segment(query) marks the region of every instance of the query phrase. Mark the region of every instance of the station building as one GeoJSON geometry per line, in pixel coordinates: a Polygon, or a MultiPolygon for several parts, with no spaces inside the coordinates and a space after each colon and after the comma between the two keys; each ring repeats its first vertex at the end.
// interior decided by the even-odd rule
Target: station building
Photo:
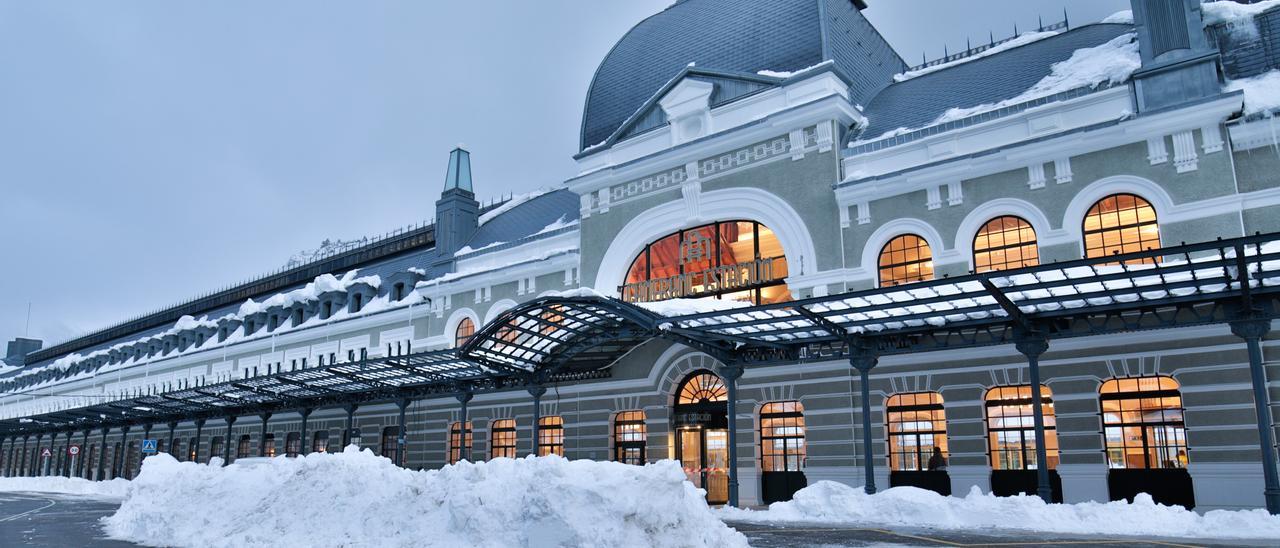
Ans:
{"type": "Polygon", "coordinates": [[[1276,506],[1274,402],[1280,394],[1274,319],[1280,215],[1280,150],[1263,80],[1280,62],[1263,37],[1280,30],[1280,12],[1269,10],[1231,19],[1197,0],[1133,0],[1133,14],[1083,26],[1063,22],[911,67],[866,19],[862,0],[681,0],[636,25],[605,55],[586,94],[576,175],[559,187],[480,206],[466,149],[452,150],[433,222],[49,347],[21,338],[11,343],[0,383],[0,471],[10,476],[55,473],[99,479],[136,474],[143,438],[183,461],[299,454],[357,444],[413,468],[537,453],[636,464],[677,458],[711,503],[768,504],[821,479],[868,486],[914,485],[944,493],[1037,493],[1054,501],[1119,500],[1147,491],[1159,501],[1202,509],[1276,506]]]}

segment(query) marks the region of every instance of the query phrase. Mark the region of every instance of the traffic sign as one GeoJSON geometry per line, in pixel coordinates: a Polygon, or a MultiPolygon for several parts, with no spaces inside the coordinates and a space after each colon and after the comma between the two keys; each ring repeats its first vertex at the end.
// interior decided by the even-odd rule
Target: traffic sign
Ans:
{"type": "Polygon", "coordinates": [[[48,448],[43,448],[41,452],[41,457],[47,458],[52,456],[52,451],[48,448]]]}
{"type": "Polygon", "coordinates": [[[76,445],[72,445],[68,447],[67,451],[69,455],[74,456],[78,455],[80,451],[80,446],[76,445]]]}
{"type": "Polygon", "coordinates": [[[157,440],[153,439],[143,439],[141,449],[142,453],[157,453],[157,440]]]}

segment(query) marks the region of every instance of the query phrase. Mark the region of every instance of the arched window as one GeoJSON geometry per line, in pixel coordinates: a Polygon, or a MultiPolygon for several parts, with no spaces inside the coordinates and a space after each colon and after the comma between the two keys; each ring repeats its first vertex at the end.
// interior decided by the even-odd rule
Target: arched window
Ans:
{"type": "Polygon", "coordinates": [[[934,392],[894,394],[886,402],[890,466],[891,471],[928,471],[934,448],[938,448],[945,460],[947,457],[947,440],[945,411],[941,394],[934,392]]]}
{"type": "Polygon", "coordinates": [[[764,472],[798,472],[803,470],[806,453],[805,432],[805,423],[802,404],[796,401],[766,403],[762,407],[760,413],[761,454],[764,472]]]}
{"type": "Polygon", "coordinates": [[[317,431],[313,434],[312,447],[312,452],[319,453],[323,453],[328,451],[329,433],[326,429],[325,430],[317,431]]]}
{"type": "Polygon", "coordinates": [[[709,372],[705,372],[689,377],[682,386],[678,394],[678,404],[690,404],[727,401],[727,390],[721,377],[709,372]]]}
{"type": "Polygon", "coordinates": [[[514,419],[500,419],[492,422],[490,429],[490,458],[516,458],[516,440],[517,442],[516,424],[514,419]]]}
{"type": "Polygon", "coordinates": [[[267,433],[263,438],[263,447],[261,453],[267,457],[272,457],[276,456],[276,446],[274,433],[267,433]]]}
{"type": "Polygon", "coordinates": [[[197,462],[199,445],[198,442],[198,438],[193,437],[188,441],[187,452],[187,462],[197,462]]]}
{"type": "Polygon", "coordinates": [[[642,465],[646,462],[646,436],[647,430],[645,422],[646,417],[644,411],[623,411],[616,414],[614,420],[614,461],[627,464],[642,465]]]}
{"type": "Polygon", "coordinates": [[[982,272],[1014,269],[1039,265],[1039,261],[1036,235],[1033,227],[1024,219],[1014,216],[1002,216],[988,221],[978,232],[973,242],[974,266],[976,272],[982,272]]]}
{"type": "Polygon", "coordinates": [[[553,454],[563,456],[564,443],[563,420],[561,416],[548,416],[540,418],[538,422],[539,432],[537,443],[537,456],[545,456],[553,454]]]}
{"type": "MultiPolygon", "coordinates": [[[[991,465],[994,470],[1027,470],[1036,469],[1036,437],[1033,416],[1031,385],[993,387],[986,394],[985,402],[991,465]]],[[[1046,441],[1045,446],[1048,469],[1056,468],[1058,461],[1058,444],[1052,397],[1049,388],[1041,386],[1042,407],[1046,441]]]]}
{"type": "Polygon", "coordinates": [[[878,262],[880,286],[885,287],[931,280],[934,274],[934,270],[931,251],[929,245],[925,239],[912,233],[895,237],[882,248],[878,262]]]}
{"type": "Polygon", "coordinates": [[[399,430],[399,426],[389,426],[383,428],[381,436],[381,447],[380,445],[381,456],[385,457],[394,461],[398,461],[397,457],[399,430]]]}
{"type": "Polygon", "coordinates": [[[454,348],[461,348],[474,334],[476,330],[476,325],[470,318],[464,317],[459,323],[455,331],[455,337],[454,348]]]}
{"type": "Polygon", "coordinates": [[[650,244],[635,258],[619,291],[623,299],[629,302],[647,302],[678,298],[715,297],[763,304],[789,300],[790,296],[784,280],[788,274],[786,258],[776,234],[768,227],[752,221],[725,221],[686,229],[661,238],[650,244]]]}
{"type": "Polygon", "coordinates": [[[241,436],[238,442],[235,457],[237,459],[251,457],[251,439],[250,435],[246,434],[241,436]]]}
{"type": "Polygon", "coordinates": [[[162,438],[157,440],[157,444],[156,454],[165,453],[166,451],[166,440],[162,438]]]}
{"type": "Polygon", "coordinates": [[[224,446],[224,439],[220,436],[214,436],[210,442],[210,451],[209,456],[206,460],[206,462],[210,462],[213,457],[223,458],[224,446]]]}
{"type": "Polygon", "coordinates": [[[1186,468],[1188,461],[1186,437],[1182,403],[1178,382],[1167,376],[1110,379],[1101,386],[1100,395],[1104,422],[1106,450],[1109,466],[1113,468],[1135,469],[1186,468]]]}
{"type": "Polygon", "coordinates": [[[469,454],[473,445],[472,430],[473,426],[471,421],[467,421],[464,428],[462,423],[456,421],[450,424],[449,449],[449,457],[448,462],[452,464],[462,460],[462,448],[465,447],[469,454]]]}
{"type": "Polygon", "coordinates": [[[285,451],[287,457],[298,457],[302,450],[302,442],[299,432],[289,432],[286,437],[285,451]]]}
{"type": "MultiPolygon", "coordinates": [[[[1115,194],[1096,202],[1090,209],[1083,220],[1083,235],[1086,258],[1109,257],[1117,253],[1136,252],[1160,247],[1159,227],[1155,210],[1147,200],[1132,194],[1115,194]]],[[[1131,264],[1155,264],[1155,257],[1130,261],[1131,264]]]]}

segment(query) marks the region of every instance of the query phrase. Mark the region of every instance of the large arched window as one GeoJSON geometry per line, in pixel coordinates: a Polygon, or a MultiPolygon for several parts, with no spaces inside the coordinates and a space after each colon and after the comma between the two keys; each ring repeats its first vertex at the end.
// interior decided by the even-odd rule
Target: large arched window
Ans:
{"type": "Polygon", "coordinates": [[[462,452],[464,446],[469,454],[473,442],[472,433],[473,426],[471,421],[467,421],[464,428],[463,423],[455,421],[451,423],[450,427],[449,446],[449,463],[453,464],[462,460],[462,452]]]}
{"type": "Polygon", "coordinates": [[[762,304],[789,300],[790,296],[784,280],[788,274],[786,258],[776,234],[766,226],[752,221],[726,221],[685,229],[662,238],[650,244],[635,258],[619,291],[623,299],[629,302],[645,302],[679,298],[714,297],[762,304]]]}
{"type": "Polygon", "coordinates": [[[301,434],[298,432],[289,432],[286,437],[285,452],[287,457],[298,457],[302,450],[302,445],[301,434]]]}
{"type": "Polygon", "coordinates": [[[559,416],[547,416],[539,419],[538,424],[537,456],[547,456],[553,454],[563,457],[564,443],[563,418],[559,416]]]}
{"type": "Polygon", "coordinates": [[[936,392],[896,394],[889,397],[886,403],[890,465],[891,471],[918,471],[937,470],[939,465],[945,468],[947,455],[946,419],[942,395],[936,392]],[[939,450],[943,460],[940,464],[935,459],[931,467],[931,460],[935,448],[939,450]]]}
{"type": "Polygon", "coordinates": [[[315,453],[324,453],[328,451],[329,433],[327,430],[320,430],[313,433],[312,447],[311,451],[315,453]]]}
{"type": "MultiPolygon", "coordinates": [[[[1115,194],[1104,198],[1093,205],[1083,220],[1083,235],[1086,258],[1108,257],[1118,253],[1131,253],[1160,247],[1159,227],[1154,207],[1147,200],[1132,194],[1115,194]]],[[[1133,264],[1154,263],[1155,258],[1128,261],[1133,264]]]]}
{"type": "MultiPolygon", "coordinates": [[[[986,393],[986,415],[989,443],[989,454],[992,468],[996,470],[1029,470],[1037,468],[1036,437],[1034,426],[1031,385],[994,387],[986,393]]],[[[1042,410],[1046,441],[1045,445],[1048,468],[1055,469],[1058,462],[1058,444],[1052,396],[1048,387],[1041,386],[1042,410]]]]}
{"type": "Polygon", "coordinates": [[[989,221],[978,231],[973,244],[973,264],[976,272],[982,272],[1014,269],[1039,265],[1039,261],[1036,235],[1033,227],[1024,219],[1014,216],[1001,216],[989,221]]]}
{"type": "Polygon", "coordinates": [[[220,436],[214,436],[210,442],[210,451],[209,456],[206,462],[210,462],[213,457],[223,458],[224,448],[224,439],[220,436]]]}
{"type": "Polygon", "coordinates": [[[1110,379],[1099,389],[1104,422],[1107,459],[1111,468],[1137,469],[1186,468],[1188,461],[1186,435],[1179,384],[1169,376],[1110,379]]]}
{"type": "Polygon", "coordinates": [[[727,401],[727,390],[721,377],[709,372],[705,372],[693,376],[687,379],[678,392],[678,404],[691,404],[727,401]]]}
{"type": "Polygon", "coordinates": [[[614,461],[636,465],[645,465],[646,457],[646,436],[645,411],[638,410],[636,411],[623,411],[616,414],[614,420],[614,461]]]}
{"type": "Polygon", "coordinates": [[[883,247],[880,253],[878,263],[880,286],[886,287],[929,280],[933,279],[934,271],[931,251],[928,242],[923,238],[914,234],[906,234],[894,238],[883,247]]]}
{"type": "Polygon", "coordinates": [[[461,348],[474,334],[476,330],[476,325],[470,318],[464,317],[458,324],[455,333],[455,339],[454,348],[461,348]]]}
{"type": "Polygon", "coordinates": [[[516,424],[514,419],[500,419],[492,422],[490,428],[490,458],[516,458],[516,445],[517,437],[516,424]]]}

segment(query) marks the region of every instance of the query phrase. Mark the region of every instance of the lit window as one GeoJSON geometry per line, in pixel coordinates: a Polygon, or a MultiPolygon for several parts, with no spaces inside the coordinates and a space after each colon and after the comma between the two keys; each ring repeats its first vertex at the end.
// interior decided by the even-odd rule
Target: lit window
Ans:
{"type": "Polygon", "coordinates": [[[880,285],[884,287],[930,280],[933,278],[934,270],[930,247],[925,239],[913,234],[907,234],[895,238],[883,247],[879,256],[879,275],[880,285]]]}
{"type": "Polygon", "coordinates": [[[714,374],[708,372],[694,375],[684,382],[679,392],[678,404],[690,404],[727,401],[727,390],[721,378],[714,374]]]}
{"type": "Polygon", "coordinates": [[[393,461],[397,461],[397,451],[399,447],[398,441],[399,433],[399,427],[395,426],[389,426],[382,429],[381,448],[381,455],[393,461]]]}
{"type": "Polygon", "coordinates": [[[806,455],[805,432],[805,421],[803,415],[803,406],[797,401],[767,403],[760,410],[760,420],[763,472],[802,472],[806,455]]]}
{"type": "MultiPolygon", "coordinates": [[[[1159,229],[1155,210],[1150,203],[1140,197],[1130,194],[1116,194],[1102,199],[1093,205],[1083,220],[1083,233],[1086,258],[1110,257],[1115,254],[1137,252],[1160,247],[1159,229]]],[[[1155,264],[1155,257],[1128,261],[1132,264],[1155,264]]]]}
{"type": "Polygon", "coordinates": [[[246,458],[252,456],[251,449],[251,436],[246,434],[241,436],[238,442],[235,458],[246,458]]]}
{"type": "Polygon", "coordinates": [[[219,436],[211,438],[210,445],[210,451],[208,459],[205,461],[207,462],[214,457],[223,458],[224,446],[223,438],[219,436]]]}
{"type": "Polygon", "coordinates": [[[449,446],[449,457],[448,461],[451,465],[461,460],[462,447],[465,447],[469,453],[473,445],[472,432],[472,422],[467,420],[464,433],[461,422],[453,422],[450,427],[449,446]]]}
{"type": "Polygon", "coordinates": [[[1002,216],[987,222],[976,235],[973,246],[975,272],[982,272],[1014,269],[1039,265],[1036,235],[1033,227],[1024,219],[1013,216],[1002,216]]]}
{"type": "Polygon", "coordinates": [[[267,433],[263,441],[265,450],[262,452],[268,457],[273,457],[276,455],[275,440],[273,433],[267,433]]]}
{"type": "Polygon", "coordinates": [[[642,466],[646,460],[646,428],[644,411],[624,411],[616,414],[614,421],[614,461],[642,466]]]}
{"type": "Polygon", "coordinates": [[[302,442],[299,432],[289,432],[286,437],[286,442],[285,449],[287,457],[296,457],[302,452],[302,442]]]}
{"type": "Polygon", "coordinates": [[[1110,468],[1146,469],[1157,468],[1185,468],[1188,462],[1186,436],[1182,403],[1178,382],[1167,376],[1107,380],[1100,388],[1107,456],[1110,468]]]}
{"type": "Polygon", "coordinates": [[[516,443],[517,439],[516,424],[513,419],[500,419],[492,422],[490,430],[491,441],[490,458],[516,458],[516,443]]]}
{"type": "Polygon", "coordinates": [[[470,318],[464,317],[459,323],[455,331],[455,348],[461,348],[474,334],[476,329],[476,325],[470,318]]]}
{"type": "MultiPolygon", "coordinates": [[[[1019,470],[1036,469],[1036,436],[1034,425],[1031,388],[1028,384],[1019,386],[997,387],[989,390],[986,396],[986,415],[989,443],[989,452],[992,468],[998,470],[1019,470]]],[[[1045,446],[1049,469],[1056,468],[1058,461],[1058,445],[1051,391],[1046,387],[1041,387],[1043,417],[1046,440],[1045,446]]]]}
{"type": "Polygon", "coordinates": [[[556,416],[541,417],[538,422],[539,430],[537,445],[537,456],[545,456],[553,454],[563,457],[564,442],[563,421],[562,417],[556,416]]]}
{"type": "Polygon", "coordinates": [[[312,452],[321,453],[328,452],[329,433],[326,429],[325,431],[318,431],[313,434],[312,448],[312,452]]]}
{"type": "Polygon", "coordinates": [[[777,235],[768,227],[752,221],[726,221],[685,229],[659,239],[647,245],[633,261],[619,290],[624,300],[630,302],[647,302],[678,298],[715,297],[762,304],[790,300],[790,295],[784,280],[788,274],[786,258],[777,235]]]}
{"type": "Polygon", "coordinates": [[[931,467],[930,461],[937,447],[943,460],[941,466],[946,467],[947,448],[946,421],[942,395],[936,392],[895,394],[886,400],[890,461],[890,470],[895,471],[921,471],[940,468],[936,459],[931,467]]]}

